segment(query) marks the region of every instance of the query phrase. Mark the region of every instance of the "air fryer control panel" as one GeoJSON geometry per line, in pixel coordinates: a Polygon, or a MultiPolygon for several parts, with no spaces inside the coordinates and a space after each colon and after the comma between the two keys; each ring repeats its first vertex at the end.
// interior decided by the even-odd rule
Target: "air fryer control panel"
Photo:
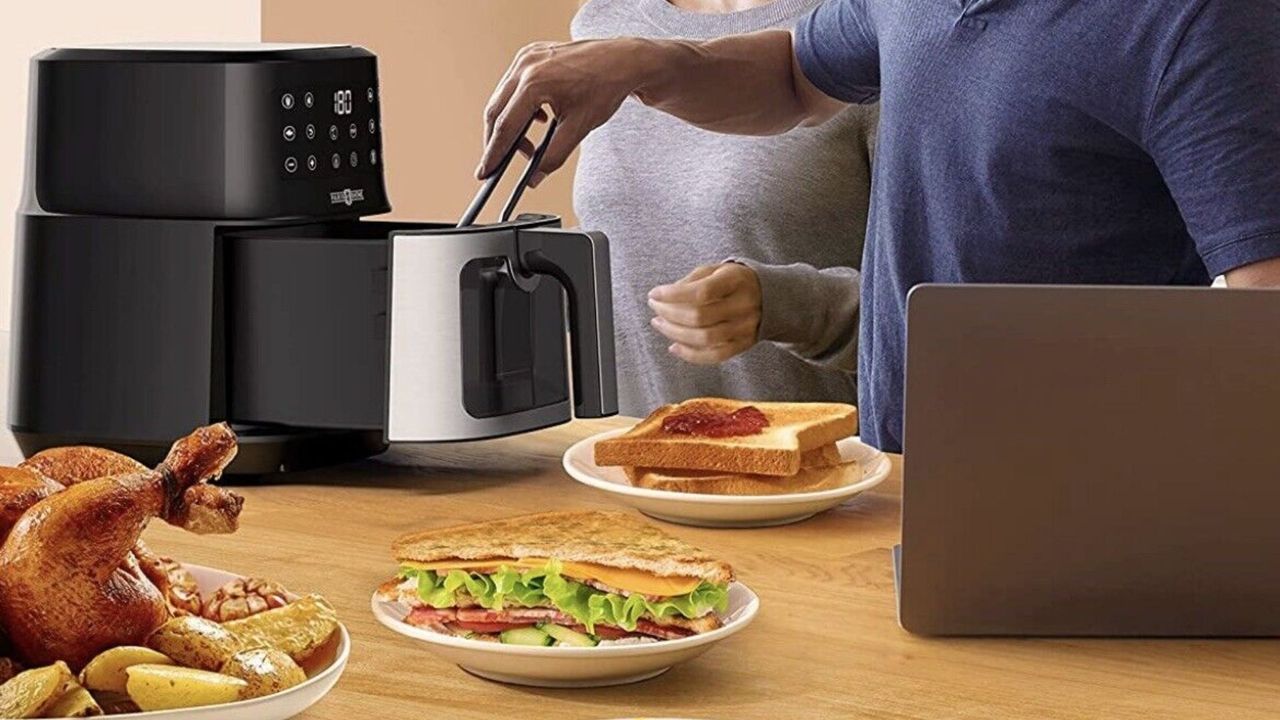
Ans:
{"type": "MultiPolygon", "coordinates": [[[[345,87],[330,84],[284,88],[279,93],[280,172],[285,179],[342,178],[360,179],[360,166],[376,167],[380,160],[378,95],[376,86],[352,87],[350,82],[345,87]]],[[[339,193],[332,200],[346,202],[339,193]]]]}
{"type": "Polygon", "coordinates": [[[29,163],[28,202],[47,212],[160,218],[262,220],[364,216],[389,210],[383,177],[382,131],[376,58],[364,49],[352,46],[255,44],[244,46],[159,46],[68,48],[46,51],[32,60],[37,103],[33,117],[34,163],[29,163]]]}

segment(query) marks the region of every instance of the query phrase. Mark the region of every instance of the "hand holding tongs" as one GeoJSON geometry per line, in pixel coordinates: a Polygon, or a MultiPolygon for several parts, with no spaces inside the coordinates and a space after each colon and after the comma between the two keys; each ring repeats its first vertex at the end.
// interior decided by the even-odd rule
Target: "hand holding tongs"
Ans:
{"type": "MultiPolygon", "coordinates": [[[[521,141],[528,133],[535,119],[531,116],[516,141],[506,153],[493,173],[487,178],[456,226],[460,228],[472,225],[492,194],[517,152],[521,141]]],[[[532,155],[528,164],[506,202],[499,217],[499,223],[508,221],[552,140],[559,120],[553,117],[549,123],[545,134],[532,155]]]]}

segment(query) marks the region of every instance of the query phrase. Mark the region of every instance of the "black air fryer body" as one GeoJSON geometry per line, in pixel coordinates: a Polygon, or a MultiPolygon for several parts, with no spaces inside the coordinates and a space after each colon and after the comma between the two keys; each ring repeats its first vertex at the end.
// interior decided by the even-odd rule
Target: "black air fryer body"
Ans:
{"type": "Polygon", "coordinates": [[[173,439],[211,421],[229,420],[241,436],[241,452],[232,471],[255,473],[327,463],[378,453],[392,440],[458,440],[506,434],[562,422],[572,417],[565,349],[565,292],[573,317],[589,321],[573,365],[579,415],[609,414],[614,403],[606,241],[600,235],[559,230],[553,216],[523,216],[509,223],[456,229],[440,223],[362,222],[360,216],[389,211],[382,171],[382,132],[375,56],[356,46],[253,46],[239,47],[82,48],[49,50],[32,60],[27,179],[17,236],[11,425],[25,453],[60,444],[94,443],[155,461],[173,439]],[[551,264],[540,272],[525,261],[535,257],[551,264]]]}

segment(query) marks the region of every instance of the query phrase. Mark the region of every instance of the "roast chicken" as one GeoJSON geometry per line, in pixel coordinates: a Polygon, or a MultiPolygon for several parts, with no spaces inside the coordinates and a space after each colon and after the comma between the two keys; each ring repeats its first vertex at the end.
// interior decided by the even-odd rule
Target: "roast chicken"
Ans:
{"type": "Polygon", "coordinates": [[[236,453],[236,436],[225,423],[201,428],[174,444],[165,460],[153,471],[125,456],[97,448],[61,448],[42,452],[16,468],[0,468],[0,624],[20,661],[32,666],[62,660],[77,669],[104,648],[140,643],[175,612],[198,612],[199,598],[194,582],[177,563],[154,554],[138,539],[151,517],[199,533],[234,532],[243,500],[229,491],[206,484],[219,475],[236,453]]]}

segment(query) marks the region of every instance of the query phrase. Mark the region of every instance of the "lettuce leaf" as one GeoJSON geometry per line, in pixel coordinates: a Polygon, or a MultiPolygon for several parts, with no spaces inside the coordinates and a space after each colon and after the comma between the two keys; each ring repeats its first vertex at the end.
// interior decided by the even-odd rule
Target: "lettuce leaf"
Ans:
{"type": "Polygon", "coordinates": [[[727,587],[705,582],[689,593],[652,602],[641,595],[623,595],[605,592],[563,576],[560,563],[553,558],[544,567],[522,570],[503,565],[491,574],[477,574],[455,569],[441,573],[409,567],[401,567],[400,578],[417,580],[417,594],[424,604],[438,609],[458,606],[460,597],[473,599],[482,607],[493,611],[508,607],[537,607],[550,604],[593,632],[596,624],[610,625],[634,632],[638,620],[646,615],[659,618],[679,615],[691,619],[703,616],[711,610],[723,612],[728,606],[727,587]]]}

